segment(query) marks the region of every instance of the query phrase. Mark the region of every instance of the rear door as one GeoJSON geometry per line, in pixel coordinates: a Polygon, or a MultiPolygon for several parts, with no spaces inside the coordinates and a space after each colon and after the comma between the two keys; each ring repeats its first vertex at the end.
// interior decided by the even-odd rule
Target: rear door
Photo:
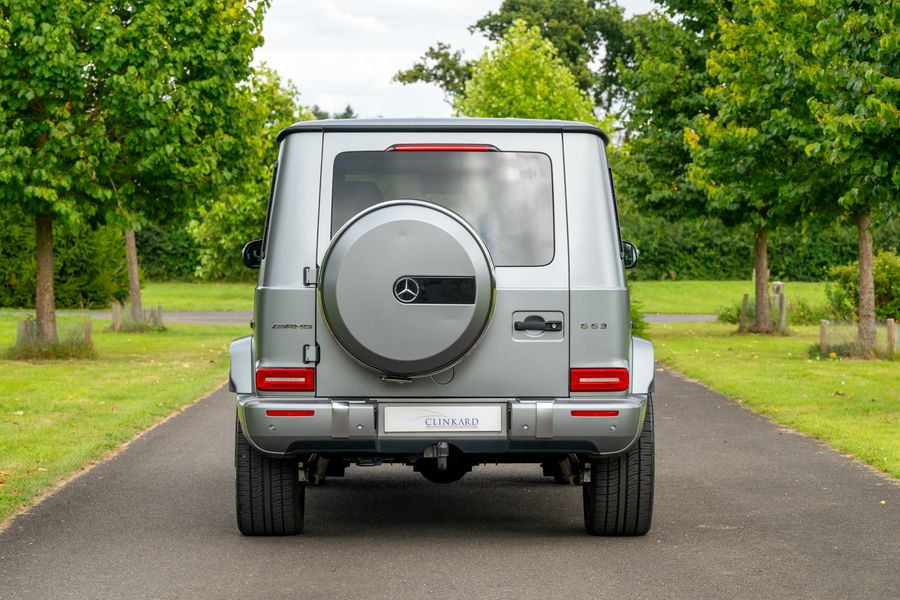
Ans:
{"type": "MultiPolygon", "coordinates": [[[[316,334],[320,348],[316,392],[319,397],[440,398],[560,397],[568,395],[569,339],[569,266],[562,144],[560,133],[366,132],[328,132],[324,135],[317,254],[320,265],[335,232],[356,213],[382,201],[413,199],[439,204],[459,214],[480,234],[495,264],[496,294],[492,319],[479,343],[451,370],[403,384],[382,381],[378,373],[357,363],[336,342],[318,310],[316,334]]],[[[370,294],[393,294],[394,279],[388,276],[380,285],[376,281],[370,294]]]]}

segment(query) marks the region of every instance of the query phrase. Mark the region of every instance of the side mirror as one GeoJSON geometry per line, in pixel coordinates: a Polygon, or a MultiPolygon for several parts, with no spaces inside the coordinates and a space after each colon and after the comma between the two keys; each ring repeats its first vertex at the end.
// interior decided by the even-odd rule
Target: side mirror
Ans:
{"type": "Polygon", "coordinates": [[[622,257],[625,269],[630,269],[636,266],[638,260],[639,252],[636,246],[632,243],[628,241],[622,241],[623,252],[622,257]]]}
{"type": "Polygon", "coordinates": [[[242,260],[245,266],[251,269],[260,269],[262,258],[262,246],[263,240],[258,239],[247,243],[242,250],[242,260]]]}

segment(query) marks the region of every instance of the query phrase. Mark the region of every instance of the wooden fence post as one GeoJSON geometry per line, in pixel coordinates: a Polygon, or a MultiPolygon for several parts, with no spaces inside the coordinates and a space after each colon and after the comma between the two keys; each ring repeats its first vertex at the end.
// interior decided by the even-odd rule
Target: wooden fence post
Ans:
{"type": "Polygon", "coordinates": [[[895,319],[891,318],[886,319],[887,337],[887,353],[889,359],[893,359],[896,352],[896,326],[895,319]]]}
{"type": "Polygon", "coordinates": [[[17,322],[17,332],[15,345],[17,346],[30,343],[36,341],[37,335],[36,321],[28,319],[17,322]]]}
{"type": "Polygon", "coordinates": [[[778,297],[779,319],[779,324],[778,326],[779,332],[783,334],[787,332],[788,326],[788,300],[785,294],[782,292],[778,297]]]}
{"type": "Polygon", "coordinates": [[[827,330],[829,322],[828,320],[820,320],[819,344],[821,353],[825,355],[828,351],[828,345],[827,330]]]}
{"type": "Polygon", "coordinates": [[[84,324],[84,345],[92,345],[92,320],[88,317],[84,324]]]}
{"type": "Polygon", "coordinates": [[[748,327],[749,294],[744,294],[743,296],[741,310],[739,320],[739,331],[743,332],[747,331],[748,327]]]}
{"type": "Polygon", "coordinates": [[[112,327],[113,331],[119,331],[121,326],[121,313],[122,307],[119,302],[114,300],[112,303],[112,327]]]}

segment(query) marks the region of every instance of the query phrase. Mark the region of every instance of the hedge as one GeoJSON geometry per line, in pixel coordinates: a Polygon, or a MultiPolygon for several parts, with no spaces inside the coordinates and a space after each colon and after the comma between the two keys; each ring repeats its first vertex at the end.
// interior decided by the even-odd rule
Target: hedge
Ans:
{"type": "Polygon", "coordinates": [[[136,232],[136,241],[142,278],[155,281],[192,280],[200,263],[200,249],[185,227],[179,226],[165,228],[152,224],[136,232]]]}
{"type": "MultiPolygon", "coordinates": [[[[127,268],[122,232],[111,228],[93,229],[85,225],[71,225],[58,220],[54,225],[54,287],[57,308],[100,308],[108,306],[112,299],[124,300],[128,294],[127,268]]],[[[14,209],[5,209],[0,212],[0,220],[3,224],[3,234],[0,238],[0,307],[34,308],[35,296],[35,245],[33,220],[14,209]]]]}
{"type": "MultiPolygon", "coordinates": [[[[745,280],[750,278],[753,265],[753,233],[749,227],[727,228],[719,221],[698,219],[670,222],[655,216],[631,214],[623,209],[621,218],[622,236],[639,247],[640,257],[638,267],[628,273],[631,278],[642,280],[678,279],[683,280],[745,280]]],[[[829,280],[831,267],[850,263],[857,259],[858,245],[855,228],[849,225],[835,225],[826,228],[804,231],[801,226],[777,229],[769,234],[769,265],[772,278],[790,281],[822,281],[829,280]]],[[[873,235],[876,249],[895,250],[900,242],[900,218],[874,228],[873,235]]]]}

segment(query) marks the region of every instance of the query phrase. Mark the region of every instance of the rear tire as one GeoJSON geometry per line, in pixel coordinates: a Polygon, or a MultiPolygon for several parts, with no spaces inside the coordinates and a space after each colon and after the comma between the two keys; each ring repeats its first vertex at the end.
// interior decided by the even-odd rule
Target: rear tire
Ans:
{"type": "Polygon", "coordinates": [[[648,398],[645,417],[639,440],[626,452],[617,456],[591,458],[591,480],[583,485],[584,516],[585,528],[589,534],[603,536],[636,536],[645,535],[651,527],[654,489],[654,442],[652,398],[648,398]]]}
{"type": "Polygon", "coordinates": [[[245,535],[293,535],[301,533],[304,523],[305,485],[299,481],[299,460],[289,458],[274,458],[261,453],[251,446],[243,434],[239,423],[237,423],[235,439],[236,493],[236,509],[238,529],[245,535]]]}

